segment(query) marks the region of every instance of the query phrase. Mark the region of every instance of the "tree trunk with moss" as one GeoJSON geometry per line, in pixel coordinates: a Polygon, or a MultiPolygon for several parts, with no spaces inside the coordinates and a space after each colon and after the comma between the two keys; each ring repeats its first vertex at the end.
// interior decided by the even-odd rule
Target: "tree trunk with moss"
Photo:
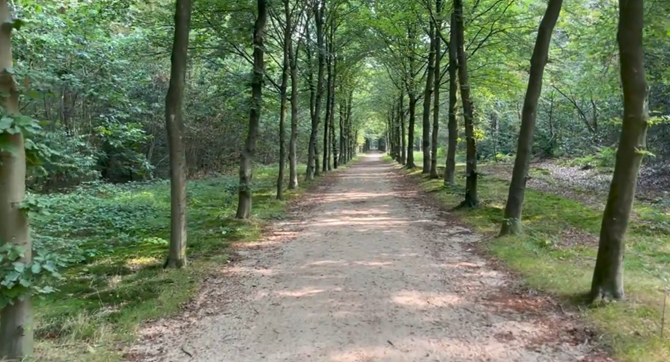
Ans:
{"type": "Polygon", "coordinates": [[[547,62],[552,33],[560,13],[563,0],[549,0],[545,14],[540,24],[534,49],[531,59],[530,75],[522,113],[522,119],[516,156],[500,235],[515,234],[521,233],[521,219],[526,183],[528,179],[529,164],[531,155],[533,136],[537,115],[537,107],[539,98],[541,94],[544,69],[547,62]]]}
{"type": "Polygon", "coordinates": [[[262,91],[265,74],[264,49],[264,31],[267,19],[267,0],[257,0],[258,15],[254,27],[254,36],[253,40],[254,46],[253,58],[254,58],[252,81],[251,86],[252,92],[248,132],[247,138],[241,156],[239,178],[239,193],[238,206],[236,216],[239,219],[246,219],[251,216],[252,204],[252,193],[251,189],[252,169],[252,164],[255,153],[257,139],[262,105],[262,91]]]}
{"type": "Polygon", "coordinates": [[[464,120],[466,139],[466,184],[465,199],[460,206],[465,207],[474,207],[478,205],[477,186],[478,175],[477,170],[477,161],[476,142],[474,134],[474,113],[468,74],[467,64],[467,60],[464,43],[464,21],[463,4],[462,0],[454,0],[454,5],[457,47],[458,71],[458,76],[460,84],[461,98],[463,106],[464,120]]]}
{"type": "Polygon", "coordinates": [[[618,40],[620,52],[621,76],[624,106],[622,128],[616,162],[607,202],[602,221],[598,251],[590,295],[592,301],[603,300],[617,300],[624,298],[623,272],[624,236],[627,228],[636,189],[639,168],[646,149],[646,133],[648,117],[646,106],[648,87],[645,77],[643,42],[644,16],[643,0],[619,0],[619,13],[618,40]]]}
{"type": "MultiPolygon", "coordinates": [[[[0,245],[11,243],[23,249],[25,254],[18,262],[29,264],[32,259],[32,250],[27,213],[20,208],[25,196],[26,160],[23,133],[11,134],[0,130],[0,245]]],[[[0,359],[19,360],[32,355],[33,349],[33,334],[34,328],[31,298],[29,294],[21,300],[16,300],[11,304],[3,307],[0,313],[0,359]]],[[[13,66],[12,49],[12,32],[14,24],[7,0],[0,0],[0,103],[6,112],[3,116],[18,116],[20,111],[19,106],[19,96],[11,70],[13,66]]]]}

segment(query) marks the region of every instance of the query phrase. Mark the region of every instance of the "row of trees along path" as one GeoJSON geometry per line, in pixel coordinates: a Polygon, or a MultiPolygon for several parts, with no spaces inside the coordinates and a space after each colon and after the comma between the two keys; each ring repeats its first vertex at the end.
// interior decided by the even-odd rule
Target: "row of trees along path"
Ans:
{"type": "MultiPolygon", "coordinates": [[[[282,198],[286,164],[289,169],[288,188],[297,188],[299,181],[297,140],[300,92],[309,92],[309,116],[311,120],[305,177],[310,180],[352,159],[357,150],[361,125],[352,123],[352,105],[358,80],[365,75],[364,66],[383,67],[395,89],[386,113],[384,138],[392,158],[414,169],[415,130],[418,102],[423,101],[421,149],[423,155],[422,172],[438,179],[438,147],[440,88],[444,81],[448,82],[448,138],[444,183],[454,184],[457,140],[457,99],[461,98],[466,147],[466,189],[461,207],[478,207],[477,137],[475,126],[475,101],[469,76],[468,62],[488,44],[497,31],[494,26],[512,6],[511,2],[498,2],[469,19],[462,0],[450,2],[422,0],[406,4],[413,12],[426,11],[426,23],[397,18],[399,4],[376,4],[368,14],[369,28],[362,31],[379,40],[380,47],[367,49],[359,44],[352,54],[345,51],[353,46],[353,25],[343,20],[366,7],[365,2],[348,3],[334,0],[283,0],[280,7],[271,6],[267,0],[256,0],[253,26],[249,108],[247,137],[240,155],[237,218],[246,219],[252,216],[252,167],[259,136],[259,122],[263,116],[264,90],[269,82],[279,90],[280,114],[279,122],[280,166],[276,197],[282,198]],[[281,75],[279,83],[267,76],[266,45],[270,21],[273,25],[271,36],[282,44],[281,75]],[[465,42],[469,25],[484,36],[465,42]],[[423,46],[425,34],[429,40],[428,57],[418,56],[423,46]],[[313,66],[301,68],[298,58],[302,55],[313,66]],[[301,74],[308,87],[300,87],[301,74]],[[483,18],[488,22],[485,26],[477,22],[483,18]]],[[[604,214],[591,295],[592,299],[618,300],[624,296],[622,264],[625,234],[635,190],[637,174],[644,153],[647,119],[645,104],[647,94],[643,47],[643,0],[620,0],[618,37],[623,98],[622,129],[612,183],[604,214]]],[[[12,255],[12,264],[18,273],[31,271],[31,244],[27,211],[31,204],[25,201],[26,166],[39,146],[27,141],[40,130],[36,120],[20,114],[18,90],[13,69],[12,34],[25,23],[13,15],[13,2],[0,0],[0,89],[3,117],[0,123],[0,235],[4,255],[12,255]]],[[[186,191],[186,164],[182,107],[187,69],[192,12],[192,0],[176,0],[170,79],[165,104],[165,124],[168,136],[171,191],[171,237],[165,268],[187,268],[186,191]]],[[[561,11],[563,0],[549,0],[538,31],[532,57],[513,174],[500,235],[521,232],[522,209],[539,98],[553,30],[561,11]]],[[[26,282],[24,287],[14,289],[9,302],[2,306],[0,338],[0,358],[20,359],[31,354],[33,341],[31,295],[38,292],[26,282]]]]}

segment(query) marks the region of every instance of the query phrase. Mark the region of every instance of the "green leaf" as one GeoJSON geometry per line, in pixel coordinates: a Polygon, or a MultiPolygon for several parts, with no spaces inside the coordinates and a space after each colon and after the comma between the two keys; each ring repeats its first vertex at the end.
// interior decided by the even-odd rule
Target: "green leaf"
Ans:
{"type": "Polygon", "coordinates": [[[31,270],[33,274],[39,274],[41,272],[42,268],[40,264],[38,263],[33,263],[32,267],[31,265],[31,270]]]}
{"type": "Polygon", "coordinates": [[[25,264],[21,262],[13,262],[14,270],[19,273],[23,273],[25,270],[25,264]]]}
{"type": "Polygon", "coordinates": [[[0,132],[8,129],[13,125],[14,121],[14,119],[10,117],[6,116],[3,116],[0,120],[0,132]]]}

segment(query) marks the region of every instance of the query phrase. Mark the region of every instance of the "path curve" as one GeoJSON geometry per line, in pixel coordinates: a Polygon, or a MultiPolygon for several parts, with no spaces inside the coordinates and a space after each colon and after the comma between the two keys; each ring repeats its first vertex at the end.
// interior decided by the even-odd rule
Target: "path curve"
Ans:
{"type": "Polygon", "coordinates": [[[144,360],[179,362],[209,362],[306,361],[310,362],[419,361],[508,361],[531,362],[594,361],[592,347],[579,336],[573,320],[554,310],[515,308],[516,304],[527,302],[509,290],[513,284],[506,275],[469,250],[479,236],[449,220],[449,216],[422,203],[416,193],[404,186],[403,178],[393,165],[386,163],[377,154],[366,156],[353,166],[333,176],[332,184],[307,195],[311,207],[297,218],[278,225],[275,235],[288,235],[289,241],[244,252],[244,258],[206,289],[201,301],[215,300],[207,313],[202,313],[196,322],[169,337],[155,339],[144,348],[160,353],[144,360]]]}

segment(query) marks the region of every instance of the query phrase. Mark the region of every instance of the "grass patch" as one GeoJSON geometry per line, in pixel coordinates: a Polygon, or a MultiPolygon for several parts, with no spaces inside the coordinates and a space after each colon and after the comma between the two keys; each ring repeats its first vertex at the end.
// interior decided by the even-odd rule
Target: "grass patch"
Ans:
{"type": "MultiPolygon", "coordinates": [[[[596,244],[603,213],[577,201],[549,193],[527,188],[525,198],[523,220],[525,234],[520,237],[496,238],[486,244],[489,251],[523,277],[529,286],[556,295],[564,301],[577,307],[583,314],[603,335],[602,341],[612,348],[614,355],[622,361],[637,362],[662,362],[670,360],[670,322],[664,326],[664,338],[660,338],[664,299],[670,273],[670,235],[665,227],[670,224],[670,215],[664,211],[651,208],[647,205],[636,204],[635,209],[638,219],[630,224],[626,240],[625,276],[627,297],[626,301],[597,308],[589,308],[584,305],[582,296],[589,290],[597,248],[596,244]]],[[[455,215],[467,222],[480,233],[492,235],[498,234],[503,218],[503,212],[510,182],[483,174],[479,181],[478,188],[481,206],[474,209],[462,209],[454,211],[455,215]]],[[[465,178],[460,176],[455,187],[444,187],[442,180],[430,180],[420,176],[420,170],[404,171],[417,178],[422,189],[429,192],[447,207],[457,206],[463,199],[465,178]]],[[[459,175],[464,174],[464,165],[458,165],[459,175]]],[[[666,313],[666,319],[670,320],[670,305],[666,313]]]]}
{"type": "MultiPolygon", "coordinates": [[[[63,267],[64,280],[57,285],[58,291],[35,301],[36,361],[64,361],[110,362],[121,360],[120,347],[132,342],[141,323],[148,320],[174,316],[200,289],[203,277],[228,260],[228,247],[234,242],[254,240],[260,238],[262,225],[272,219],[282,218],[287,202],[274,199],[277,167],[257,167],[254,173],[254,214],[251,221],[233,220],[237,201],[237,176],[230,176],[192,181],[188,185],[188,247],[189,267],[182,270],[163,270],[162,266],[168,251],[170,207],[169,183],[165,181],[119,185],[99,184],[81,188],[71,193],[39,196],[49,213],[45,215],[36,215],[32,220],[36,247],[58,256],[63,267]]],[[[310,184],[302,183],[301,189],[285,192],[285,198],[289,199],[301,193],[310,184]]]]}

